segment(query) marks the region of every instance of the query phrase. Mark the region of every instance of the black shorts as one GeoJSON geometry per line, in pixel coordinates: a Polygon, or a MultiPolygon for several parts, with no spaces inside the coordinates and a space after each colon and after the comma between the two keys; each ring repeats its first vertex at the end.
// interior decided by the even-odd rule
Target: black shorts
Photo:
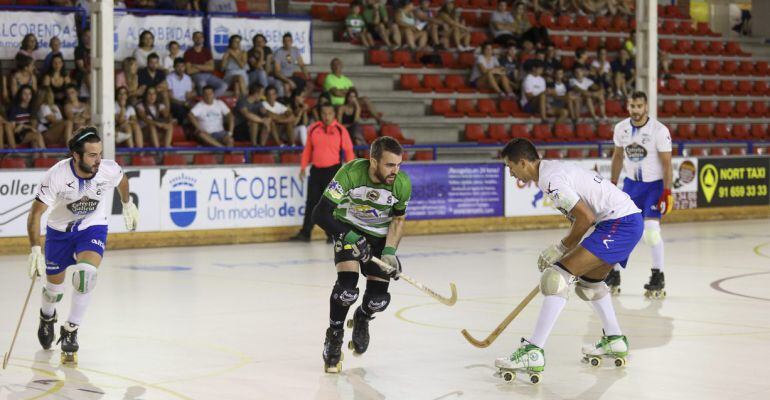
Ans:
{"type": "MultiPolygon", "coordinates": [[[[359,263],[360,272],[365,276],[370,276],[377,277],[388,280],[389,276],[375,263],[372,260],[364,264],[359,263]]],[[[382,252],[385,246],[386,241],[385,237],[377,237],[366,234],[363,234],[369,244],[371,249],[371,253],[373,257],[381,258],[382,252]]],[[[336,251],[338,245],[336,237],[335,240],[335,255],[334,257],[335,265],[341,262],[350,261],[355,261],[356,259],[351,250],[346,250],[336,251]]],[[[339,248],[341,248],[342,244],[339,244],[339,248]]]]}
{"type": "Polygon", "coordinates": [[[248,121],[243,123],[235,126],[234,131],[234,140],[239,141],[251,141],[250,132],[248,121]]]}
{"type": "Polygon", "coordinates": [[[367,24],[366,26],[366,30],[370,33],[372,37],[375,41],[379,40],[383,40],[383,39],[377,31],[377,25],[373,24],[367,24]]]}

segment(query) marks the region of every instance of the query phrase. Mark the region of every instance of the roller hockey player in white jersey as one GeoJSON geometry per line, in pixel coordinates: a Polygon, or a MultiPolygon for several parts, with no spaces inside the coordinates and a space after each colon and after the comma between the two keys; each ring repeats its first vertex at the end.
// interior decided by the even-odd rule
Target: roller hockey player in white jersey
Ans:
{"type": "Polygon", "coordinates": [[[542,252],[538,260],[538,266],[541,272],[540,289],[545,298],[533,333],[528,339],[521,338],[521,346],[508,357],[499,358],[494,362],[501,376],[507,380],[512,380],[517,372],[528,373],[531,383],[537,383],[545,366],[544,346],[559,315],[566,304],[570,290],[574,285],[577,296],[591,305],[602,321],[604,332],[597,344],[583,347],[584,361],[598,366],[603,358],[612,358],[616,366],[623,366],[628,352],[628,343],[619,326],[608,288],[604,280],[614,264],[627,258],[640,239],[644,228],[641,212],[626,194],[596,173],[573,164],[540,159],[535,146],[526,139],[514,138],[502,149],[502,156],[512,176],[526,183],[535,182],[556,207],[571,220],[572,224],[566,236],[542,252]],[[583,238],[593,226],[593,232],[583,238]]]}
{"type": "MultiPolygon", "coordinates": [[[[645,92],[637,91],[632,94],[627,106],[630,117],[620,122],[615,126],[613,139],[615,145],[611,167],[611,181],[616,185],[622,168],[626,176],[623,182],[623,191],[628,194],[642,213],[644,220],[643,242],[651,247],[652,259],[652,272],[649,282],[644,285],[645,296],[649,298],[665,298],[664,257],[664,244],[661,234],[660,219],[673,208],[672,185],[672,142],[669,130],[660,122],[649,117],[647,98],[645,92]]],[[[620,293],[620,270],[626,266],[628,260],[623,260],[615,266],[606,281],[614,295],[620,293]]]]}
{"type": "Polygon", "coordinates": [[[116,187],[123,203],[123,216],[128,230],[135,230],[138,222],[138,210],[130,198],[128,181],[119,165],[111,160],[102,159],[102,142],[95,127],[87,127],[76,132],[68,144],[72,157],[61,161],[46,171],[28,217],[28,234],[31,246],[29,261],[29,273],[32,278],[46,276],[46,281],[42,293],[38,338],[43,349],[50,349],[55,337],[55,324],[58,318],[56,306],[63,298],[66,286],[64,282],[66,270],[71,267],[73,291],[69,318],[60,326],[60,335],[57,344],[61,343],[62,363],[76,365],[78,348],[77,333],[90,301],[107,240],[107,214],[110,207],[106,200],[116,187]],[[50,207],[52,212],[48,215],[44,256],[41,251],[40,218],[50,207]]]}

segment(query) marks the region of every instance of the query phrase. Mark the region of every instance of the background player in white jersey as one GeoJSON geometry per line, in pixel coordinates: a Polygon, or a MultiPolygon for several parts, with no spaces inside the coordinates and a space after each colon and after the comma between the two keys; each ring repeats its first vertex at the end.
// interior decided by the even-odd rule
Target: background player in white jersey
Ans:
{"type": "MultiPolygon", "coordinates": [[[[670,132],[662,123],[649,117],[647,98],[644,92],[637,91],[632,94],[627,106],[630,117],[615,125],[613,138],[615,146],[611,169],[611,181],[616,184],[622,168],[625,170],[626,177],[623,184],[623,189],[640,209],[645,220],[643,241],[652,248],[652,272],[649,283],[645,284],[645,296],[656,298],[665,296],[664,261],[664,245],[660,230],[660,218],[672,209],[673,203],[671,192],[672,182],[672,142],[670,132]]],[[[617,265],[606,279],[614,295],[620,292],[620,267],[626,267],[627,259],[617,265]]]]}
{"type": "Polygon", "coordinates": [[[499,358],[494,362],[501,372],[522,371],[529,373],[533,384],[539,380],[538,373],[544,371],[545,363],[543,347],[561,311],[565,307],[573,282],[577,296],[590,303],[602,321],[604,332],[598,344],[582,348],[586,359],[599,363],[602,356],[616,359],[616,365],[623,365],[628,351],[628,343],[619,326],[607,285],[603,282],[614,264],[627,258],[642,236],[643,222],[640,211],[626,194],[596,173],[584,169],[577,165],[540,159],[535,146],[526,139],[514,138],[502,149],[502,156],[512,176],[526,183],[533,182],[552,200],[554,205],[573,222],[565,238],[541,252],[537,265],[541,271],[540,291],[545,297],[533,334],[527,339],[522,338],[520,347],[508,357],[499,358]],[[591,227],[595,228],[587,237],[582,239],[591,227]]]}
{"type": "Polygon", "coordinates": [[[69,317],[60,328],[60,339],[63,363],[77,363],[77,330],[82,321],[96,283],[97,271],[102,259],[107,239],[107,213],[110,206],[106,200],[116,186],[123,204],[123,213],[127,229],[135,230],[138,220],[138,212],[129,195],[129,184],[120,166],[115,161],[102,159],[102,142],[95,127],[85,127],[75,134],[68,144],[72,157],[61,161],[46,172],[32,205],[27,224],[31,248],[29,259],[29,273],[33,279],[36,275],[47,277],[43,290],[38,337],[43,349],[49,349],[55,337],[54,324],[57,320],[56,305],[62,299],[65,289],[64,281],[66,270],[72,268],[72,282],[74,289],[69,317]],[[49,207],[53,209],[48,216],[45,245],[45,257],[41,252],[40,221],[43,214],[49,207]]]}

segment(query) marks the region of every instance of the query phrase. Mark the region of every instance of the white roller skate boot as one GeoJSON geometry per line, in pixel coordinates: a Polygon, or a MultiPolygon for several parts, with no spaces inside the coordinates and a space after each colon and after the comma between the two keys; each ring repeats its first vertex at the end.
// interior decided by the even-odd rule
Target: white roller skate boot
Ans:
{"type": "Polygon", "coordinates": [[[589,364],[594,367],[600,367],[603,358],[608,358],[612,359],[616,367],[622,367],[626,365],[626,358],[628,354],[628,342],[625,335],[618,335],[608,336],[604,335],[596,345],[585,345],[582,350],[584,356],[582,361],[589,364]]]}
{"type": "Polygon", "coordinates": [[[540,380],[540,373],[544,371],[545,361],[544,350],[522,338],[521,341],[521,346],[508,357],[498,358],[495,361],[495,365],[498,369],[496,376],[502,377],[507,382],[515,381],[516,372],[523,372],[529,374],[529,379],[532,384],[537,384],[540,380]]]}

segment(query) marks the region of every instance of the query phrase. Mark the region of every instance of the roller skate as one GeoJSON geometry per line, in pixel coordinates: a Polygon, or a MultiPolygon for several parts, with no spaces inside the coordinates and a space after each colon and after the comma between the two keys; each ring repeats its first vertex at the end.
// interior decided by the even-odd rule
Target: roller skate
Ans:
{"type": "Polygon", "coordinates": [[[54,325],[57,321],[57,315],[55,310],[53,315],[49,317],[46,317],[41,310],[40,313],[40,322],[38,332],[38,338],[41,345],[45,350],[49,350],[55,338],[55,327],[54,325]]]}
{"type": "Polygon", "coordinates": [[[352,340],[348,342],[348,348],[353,351],[356,356],[364,354],[367,350],[370,338],[368,329],[369,321],[375,318],[366,315],[359,306],[355,312],[353,318],[347,321],[348,328],[352,328],[352,340]]]}
{"type": "Polygon", "coordinates": [[[61,343],[61,363],[64,365],[77,366],[78,361],[77,358],[77,352],[79,349],[77,338],[78,325],[67,322],[60,327],[60,337],[56,344],[61,343]]]}
{"type": "Polygon", "coordinates": [[[622,367],[626,365],[628,352],[628,344],[626,336],[622,335],[618,335],[608,336],[604,335],[597,344],[584,346],[582,350],[584,356],[582,362],[586,363],[594,367],[600,367],[603,358],[611,358],[616,367],[622,367]]]}
{"type": "Polygon", "coordinates": [[[665,280],[664,273],[657,269],[652,269],[652,274],[649,283],[644,285],[645,293],[645,297],[653,299],[662,299],[666,297],[665,284],[665,280]]]}
{"type": "Polygon", "coordinates": [[[516,377],[516,372],[522,372],[528,374],[531,384],[537,384],[540,380],[540,373],[544,371],[545,361],[544,350],[530,343],[522,337],[521,342],[521,346],[508,357],[498,358],[494,362],[498,370],[495,376],[500,377],[507,382],[512,382],[516,377]]]}
{"type": "Polygon", "coordinates": [[[621,290],[620,286],[621,282],[620,271],[611,270],[605,279],[605,282],[610,289],[611,295],[616,296],[620,294],[621,290]]]}
{"type": "Polygon", "coordinates": [[[328,327],[326,333],[324,348],[322,355],[324,360],[325,365],[324,370],[328,373],[337,373],[341,372],[342,359],[345,358],[341,352],[342,342],[343,344],[344,331],[341,327],[337,329],[328,327]]]}

